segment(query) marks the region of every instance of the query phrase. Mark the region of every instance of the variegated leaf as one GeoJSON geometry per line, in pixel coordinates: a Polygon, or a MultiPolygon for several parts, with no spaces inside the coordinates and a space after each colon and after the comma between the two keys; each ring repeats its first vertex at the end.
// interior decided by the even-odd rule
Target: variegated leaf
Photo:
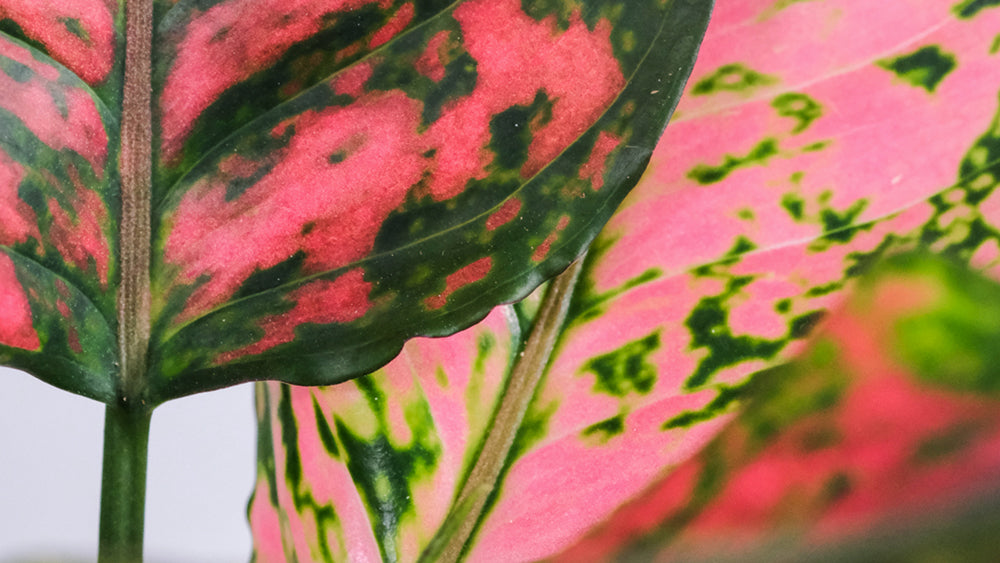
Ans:
{"type": "Polygon", "coordinates": [[[124,42],[124,0],[62,0],[57,2],[33,0],[4,0],[0,5],[0,35],[24,41],[47,54],[96,90],[109,106],[116,107],[121,100],[124,42]]]}
{"type": "Polygon", "coordinates": [[[1000,486],[1000,373],[995,342],[1000,336],[1000,286],[943,260],[919,254],[900,255],[863,283],[844,309],[829,317],[805,354],[791,364],[753,376],[746,395],[746,408],[705,448],[622,509],[586,539],[556,559],[565,561],[638,560],[785,560],[845,550],[844,543],[856,538],[855,555],[863,560],[919,560],[923,555],[955,560],[982,560],[984,531],[998,530],[995,503],[1000,486]],[[986,511],[988,527],[973,528],[980,541],[964,544],[944,542],[927,545],[923,536],[935,528],[955,529],[936,521],[966,510],[986,511]],[[863,546],[868,528],[901,536],[889,545],[863,546]],[[969,508],[970,500],[985,493],[990,502],[969,508]]]}
{"type": "Polygon", "coordinates": [[[114,334],[101,312],[97,310],[92,301],[69,283],[33,261],[5,248],[0,248],[0,362],[25,370],[60,388],[105,402],[115,401],[117,390],[114,334]]]}
{"type": "MultiPolygon", "coordinates": [[[[761,0],[724,3],[715,13],[690,85],[644,179],[601,234],[587,259],[554,355],[506,459],[502,479],[490,484],[489,506],[464,554],[470,560],[534,560],[563,550],[673,466],[681,464],[710,439],[745,394],[750,375],[787,359],[827,309],[840,303],[851,280],[882,255],[921,244],[993,272],[1000,264],[1000,202],[994,194],[1000,139],[997,133],[999,77],[993,40],[1000,13],[989,6],[916,1],[879,4],[850,1],[777,4],[761,0]]],[[[303,436],[314,434],[314,413],[291,407],[277,385],[268,391],[272,403],[261,413],[271,424],[262,439],[277,465],[264,464],[251,518],[256,536],[286,550],[258,551],[261,562],[323,557],[318,547],[329,538],[402,560],[414,560],[429,541],[404,540],[362,493],[351,506],[330,502],[302,512],[284,496],[290,482],[281,461],[301,455],[303,436]],[[369,526],[348,532],[316,522],[319,509],[334,511],[339,522],[368,518],[369,526]],[[296,420],[299,434],[285,433],[283,424],[296,420]],[[274,415],[285,404],[285,419],[274,415]]],[[[468,465],[456,464],[412,477],[403,490],[418,488],[440,473],[468,475],[468,465]]],[[[308,462],[318,467],[344,467],[363,456],[333,458],[313,449],[308,462]]],[[[433,418],[431,431],[416,422],[410,434],[435,435],[453,412],[433,418]]],[[[293,482],[298,496],[327,486],[324,480],[293,482]]],[[[328,411],[326,416],[363,419],[371,414],[328,411]]],[[[479,441],[472,441],[468,453],[450,453],[452,460],[478,454],[479,441]]],[[[474,337],[461,334],[450,338],[468,346],[474,337]]],[[[439,494],[454,500],[459,492],[450,487],[439,494]]],[[[422,381],[432,380],[436,369],[427,367],[422,381]]],[[[333,397],[337,388],[314,392],[333,397]]]]}
{"type": "MultiPolygon", "coordinates": [[[[0,261],[4,261],[0,293],[4,299],[0,311],[0,354],[5,364],[24,369],[64,389],[103,400],[113,400],[117,368],[114,363],[115,292],[118,277],[117,240],[119,205],[117,189],[115,116],[91,87],[60,64],[29,44],[0,33],[0,261]]],[[[36,38],[31,18],[21,19],[25,12],[68,21],[88,3],[70,3],[48,9],[25,3],[2,4],[0,14],[8,24],[22,22],[26,35],[36,38]]],[[[94,52],[64,61],[96,82],[111,80],[105,70],[92,76],[84,71],[94,66],[104,69],[104,47],[95,44],[94,52]]],[[[56,54],[68,49],[79,55],[77,47],[63,45],[61,36],[37,36],[56,54]]]]}
{"type": "Polygon", "coordinates": [[[259,438],[259,479],[249,516],[256,535],[256,558],[261,561],[415,560],[441,526],[491,424],[497,396],[508,386],[507,369],[521,345],[511,307],[500,307],[479,324],[453,337],[441,339],[416,338],[407,343],[401,355],[378,373],[332,387],[307,388],[271,383],[258,387],[259,438]]]}
{"type": "Polygon", "coordinates": [[[208,3],[181,2],[165,12],[160,30],[167,54],[157,87],[160,112],[159,176],[180,179],[158,188],[152,277],[154,323],[149,396],[155,401],[253,379],[275,378],[306,384],[334,383],[370,370],[392,358],[409,336],[451,333],[482,318],[496,303],[520,298],[563,268],[584,249],[640,175],[688,72],[711,7],[710,2],[532,2],[471,0],[449,4],[369,2],[345,15],[322,2],[304,2],[238,21],[231,14],[246,12],[245,0],[208,3]],[[191,79],[216,49],[238,59],[237,70],[218,71],[202,82],[191,79]],[[236,132],[205,150],[199,128],[232,122],[236,132]],[[365,13],[366,32],[353,39],[334,33],[365,13]],[[258,47],[256,38],[269,25],[275,32],[258,47]]]}

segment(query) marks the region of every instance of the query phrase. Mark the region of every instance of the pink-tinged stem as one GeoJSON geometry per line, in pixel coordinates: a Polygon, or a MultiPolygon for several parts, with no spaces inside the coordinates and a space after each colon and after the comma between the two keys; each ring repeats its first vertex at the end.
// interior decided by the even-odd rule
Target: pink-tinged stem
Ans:
{"type": "Polygon", "coordinates": [[[120,235],[122,275],[119,298],[119,343],[123,384],[121,392],[125,400],[137,397],[144,372],[150,329],[150,283],[149,278],[151,227],[150,220],[152,163],[151,158],[151,68],[152,0],[129,0],[126,5],[126,53],[120,161],[122,212],[120,235]]]}
{"type": "Polygon", "coordinates": [[[556,341],[565,321],[575,286],[581,272],[584,257],[579,257],[566,271],[554,278],[546,292],[529,337],[512,371],[505,391],[493,420],[492,430],[487,437],[477,460],[473,466],[454,503],[457,508],[449,515],[449,519],[420,561],[457,562],[462,558],[466,544],[474,534],[491,492],[495,488],[535,390],[550,361],[556,341]]]}
{"type": "Polygon", "coordinates": [[[127,0],[126,5],[126,50],[119,168],[121,179],[122,214],[120,236],[122,274],[118,300],[118,332],[120,367],[119,402],[106,409],[99,557],[100,563],[141,562],[142,556],[147,447],[151,408],[140,403],[150,329],[149,270],[150,259],[151,139],[151,74],[152,0],[127,0]]]}

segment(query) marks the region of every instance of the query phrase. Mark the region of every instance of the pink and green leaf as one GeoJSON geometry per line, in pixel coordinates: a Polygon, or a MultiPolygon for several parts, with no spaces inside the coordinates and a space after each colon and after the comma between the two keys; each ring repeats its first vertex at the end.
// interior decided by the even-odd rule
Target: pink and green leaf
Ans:
{"type": "Polygon", "coordinates": [[[465,1],[427,14],[421,25],[404,29],[369,53],[248,122],[206,154],[157,200],[153,285],[154,345],[151,352],[151,395],[159,400],[251,379],[275,378],[305,384],[333,383],[373,369],[396,355],[407,337],[451,333],[482,318],[497,303],[521,298],[580,254],[639,176],[686,77],[710,10],[709,3],[614,2],[552,6],[505,2],[465,1]]]}
{"type": "Polygon", "coordinates": [[[102,99],[113,107],[119,103],[121,98],[124,37],[123,30],[123,0],[66,0],[58,2],[42,2],[34,0],[5,0],[0,7],[0,34],[27,42],[55,60],[96,90],[102,99]]]}
{"type": "Polygon", "coordinates": [[[27,371],[60,388],[104,402],[115,401],[117,391],[114,332],[92,301],[69,283],[34,261],[6,248],[0,248],[0,362],[27,371]]]}
{"type": "Polygon", "coordinates": [[[2,331],[6,336],[3,343],[13,349],[3,353],[4,363],[27,370],[59,387],[102,400],[111,399],[115,373],[113,328],[115,316],[115,294],[118,272],[116,236],[119,210],[114,134],[115,116],[89,86],[57,62],[26,43],[0,34],[0,163],[0,251],[5,264],[0,290],[4,297],[2,331]]]}
{"type": "Polygon", "coordinates": [[[159,2],[155,46],[159,66],[156,80],[163,86],[156,106],[159,116],[158,177],[164,189],[233,131],[311,87],[329,80],[330,76],[360,60],[401,33],[437,16],[452,3],[443,1],[415,2],[408,0],[360,0],[345,2],[314,0],[294,2],[271,1],[249,4],[243,0],[217,0],[209,2],[159,2]]]}
{"type": "MultiPolygon", "coordinates": [[[[840,304],[852,280],[884,255],[921,244],[990,272],[1000,271],[1000,202],[995,195],[1000,139],[996,133],[1000,84],[994,39],[999,11],[987,6],[965,12],[946,2],[904,2],[887,5],[858,2],[778,3],[759,1],[719,5],[688,89],[645,177],[602,232],[588,256],[568,320],[483,518],[465,553],[469,559],[533,560],[559,553],[656,480],[666,468],[680,466],[716,434],[747,393],[752,374],[787,360],[802,348],[801,341],[829,309],[840,304]]],[[[264,464],[251,518],[258,536],[277,533],[265,523],[305,518],[309,525],[286,532],[285,551],[258,551],[263,562],[313,554],[326,529],[282,499],[288,476],[264,464]]],[[[382,521],[372,504],[330,505],[345,520],[369,518],[372,526],[357,532],[370,539],[382,521]]],[[[276,457],[295,457],[296,441],[284,435],[271,405],[269,442],[276,457]]],[[[413,559],[426,545],[396,552],[401,559],[413,559]]],[[[350,463],[344,457],[326,460],[331,468],[350,463]]],[[[437,472],[465,472],[467,465],[452,465],[437,472]]],[[[298,481],[298,491],[326,485],[298,481]]],[[[472,337],[460,333],[449,339],[468,343],[472,337]]],[[[512,365],[498,365],[500,378],[509,373],[512,365]]],[[[292,408],[299,420],[312,414],[292,408]]],[[[397,536],[380,545],[401,545],[397,536]]]]}
{"type": "Polygon", "coordinates": [[[416,560],[443,522],[490,425],[497,398],[507,386],[507,369],[519,347],[516,324],[510,307],[501,307],[476,326],[448,339],[411,339],[399,357],[377,373],[332,387],[308,388],[269,383],[258,388],[260,478],[250,512],[251,523],[258,533],[257,558],[261,561],[293,560],[309,554],[312,560],[416,560]]]}
{"type": "MultiPolygon", "coordinates": [[[[917,254],[899,255],[861,285],[845,307],[827,318],[805,353],[792,363],[754,376],[747,389],[743,411],[699,453],[670,472],[557,560],[717,560],[721,557],[785,557],[782,552],[816,555],[865,538],[868,529],[902,530],[894,545],[867,551],[908,553],[918,548],[952,557],[981,551],[982,545],[921,545],[928,528],[939,518],[983,507],[971,501],[986,494],[992,508],[1000,485],[1000,375],[995,341],[1000,335],[1000,286],[947,261],[917,254]]],[[[988,530],[996,531],[996,515],[991,508],[988,530]]]]}

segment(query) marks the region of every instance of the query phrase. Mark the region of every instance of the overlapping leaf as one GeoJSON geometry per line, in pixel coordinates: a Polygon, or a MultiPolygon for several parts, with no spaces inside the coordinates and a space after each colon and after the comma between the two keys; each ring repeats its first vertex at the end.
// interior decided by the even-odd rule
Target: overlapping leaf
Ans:
{"type": "Polygon", "coordinates": [[[298,383],[332,383],[371,369],[393,357],[408,336],[448,333],[482,318],[495,303],[521,297],[578,255],[638,178],[685,79],[710,10],[710,3],[614,2],[529,3],[473,0],[441,6],[429,3],[357,2],[369,8],[342,14],[316,2],[294,3],[244,21],[231,15],[246,11],[245,2],[179,3],[165,13],[159,34],[168,40],[160,53],[176,52],[162,72],[159,163],[162,177],[184,176],[157,192],[153,274],[154,345],[150,353],[152,397],[166,398],[250,379],[274,377],[298,383]],[[204,152],[196,130],[219,123],[241,123],[238,132],[204,152]],[[361,13],[371,25],[353,41],[336,33],[361,13]],[[227,53],[207,80],[194,82],[206,69],[197,62],[217,51],[227,53]],[[314,58],[322,71],[337,70],[314,85],[314,58]],[[262,30],[257,22],[275,33],[257,46],[262,30]],[[298,68],[303,75],[287,82],[282,76],[298,68]],[[227,57],[239,58],[238,70],[229,70],[227,57]],[[264,112],[259,104],[280,103],[264,112]]]}
{"type": "Polygon", "coordinates": [[[415,560],[445,520],[464,475],[476,461],[477,448],[490,428],[496,399],[506,386],[506,370],[521,345],[511,307],[501,307],[480,323],[455,337],[442,339],[416,339],[408,342],[399,358],[380,371],[378,377],[366,377],[332,387],[308,388],[269,383],[258,396],[261,472],[250,517],[257,534],[257,559],[265,562],[311,558],[318,561],[365,560],[415,560]],[[282,444],[297,444],[289,449],[282,444]]]}
{"type": "MultiPolygon", "coordinates": [[[[152,204],[149,373],[132,375],[131,399],[151,404],[251,379],[278,377],[301,383],[330,383],[358,375],[388,361],[412,335],[450,333],[483,318],[495,304],[521,297],[565,266],[584,249],[639,177],[690,70],[712,3],[580,2],[341,0],[153,0],[152,121],[142,123],[122,105],[125,70],[124,0],[73,0],[55,3],[4,0],[0,2],[0,177],[3,247],[41,266],[87,297],[112,331],[144,335],[141,312],[118,323],[116,307],[120,249],[146,245],[144,231],[121,219],[120,191],[152,204]],[[119,156],[147,149],[120,145],[122,127],[152,133],[152,187],[118,185],[119,156]]],[[[92,384],[82,377],[70,390],[111,400],[100,388],[116,387],[117,367],[92,384]]],[[[66,376],[33,363],[31,371],[47,381],[66,381],[66,376]]],[[[89,366],[109,351],[83,347],[79,360],[89,366]]],[[[38,330],[45,312],[32,308],[33,326],[38,330]]],[[[90,317],[83,309],[63,318],[90,317]]],[[[25,293],[21,285],[10,286],[11,295],[25,293]]]]}
{"type": "MultiPolygon", "coordinates": [[[[995,59],[998,9],[976,3],[955,7],[947,2],[901,2],[877,5],[846,1],[817,3],[732,2],[718,6],[688,92],[645,177],[599,237],[586,262],[570,316],[480,525],[465,553],[469,560],[530,560],[559,553],[669,469],[682,463],[710,439],[741,399],[751,374],[788,358],[827,309],[839,303],[850,280],[882,255],[920,244],[992,272],[1000,259],[1000,210],[996,199],[1000,78],[995,59]]],[[[389,517],[359,487],[346,489],[354,500],[346,505],[329,495],[305,510],[287,499],[331,486],[325,479],[288,481],[290,459],[333,471],[375,457],[362,451],[334,458],[315,448],[306,456],[301,446],[318,433],[315,414],[283,399],[280,385],[267,388],[261,478],[251,514],[261,561],[291,560],[292,556],[322,559],[322,542],[354,546],[392,559],[413,560],[427,544],[429,532],[416,537],[407,526],[386,526],[389,517]],[[334,528],[314,516],[321,510],[336,512],[338,523],[368,518],[371,524],[361,529],[334,528]],[[294,416],[296,433],[285,433],[294,416]]],[[[413,474],[399,490],[403,496],[445,475],[460,484],[483,441],[472,438],[461,452],[449,452],[445,439],[438,457],[464,461],[413,474]]],[[[466,411],[460,408],[416,423],[392,443],[404,450],[418,434],[429,440],[466,411]]],[[[373,416],[353,408],[321,412],[346,426],[373,416]]],[[[436,367],[408,360],[409,350],[397,362],[423,367],[422,386],[434,378],[436,367]]],[[[373,388],[388,388],[393,377],[386,371],[366,380],[373,388]]],[[[462,333],[448,340],[471,348],[476,336],[462,333]]],[[[406,514],[428,514],[418,496],[406,514]]],[[[314,391],[320,404],[339,391],[314,391]]],[[[437,493],[453,500],[458,491],[451,486],[437,493]]],[[[500,379],[512,366],[498,366],[500,379]]]]}
{"type": "Polygon", "coordinates": [[[5,0],[0,6],[0,33],[26,42],[54,59],[96,90],[108,105],[114,107],[121,101],[124,36],[124,0],[65,0],[58,2],[39,2],[32,0],[5,0]]]}
{"type": "Polygon", "coordinates": [[[791,364],[755,375],[749,389],[746,409],[696,456],[671,471],[669,476],[622,509],[584,541],[556,559],[568,561],[631,560],[793,560],[795,556],[855,553],[846,560],[915,560],[934,555],[951,560],[985,560],[987,531],[996,532],[995,494],[1000,486],[1000,380],[994,343],[1000,334],[1000,286],[944,260],[909,254],[897,257],[864,283],[845,308],[828,318],[805,354],[791,364]],[[986,521],[970,525],[974,542],[929,544],[923,536],[930,530],[955,530],[935,520],[966,512],[984,514],[986,521]],[[894,540],[886,545],[863,546],[866,530],[873,528],[894,540]],[[975,507],[969,501],[985,493],[990,500],[975,507]]]}
{"type": "Polygon", "coordinates": [[[118,221],[116,118],[91,87],[112,83],[114,36],[84,31],[114,17],[110,6],[68,2],[56,7],[40,7],[30,3],[4,3],[0,8],[0,27],[21,29],[24,37],[56,54],[75,53],[64,61],[90,80],[89,85],[33,45],[0,33],[0,259],[2,272],[0,318],[0,354],[6,364],[28,370],[65,389],[104,400],[113,399],[115,386],[114,344],[115,290],[118,271],[116,236],[118,221]],[[88,37],[93,49],[83,49],[73,37],[47,34],[35,26],[36,18],[64,21],[64,28],[77,29],[88,37]],[[81,24],[74,17],[87,13],[81,24]]]}

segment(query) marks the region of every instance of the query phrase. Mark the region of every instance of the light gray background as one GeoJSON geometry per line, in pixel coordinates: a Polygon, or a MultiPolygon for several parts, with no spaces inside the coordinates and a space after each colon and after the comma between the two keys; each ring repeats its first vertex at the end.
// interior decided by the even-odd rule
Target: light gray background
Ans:
{"type": "MultiPolygon", "coordinates": [[[[61,391],[23,373],[0,367],[0,385],[4,399],[0,405],[0,562],[22,561],[44,556],[81,561],[96,560],[104,409],[100,403],[61,391]]],[[[149,563],[220,563],[248,561],[251,546],[245,508],[255,480],[255,422],[251,384],[233,388],[179,399],[158,407],[152,416],[147,487],[145,554],[149,563]]]]}

